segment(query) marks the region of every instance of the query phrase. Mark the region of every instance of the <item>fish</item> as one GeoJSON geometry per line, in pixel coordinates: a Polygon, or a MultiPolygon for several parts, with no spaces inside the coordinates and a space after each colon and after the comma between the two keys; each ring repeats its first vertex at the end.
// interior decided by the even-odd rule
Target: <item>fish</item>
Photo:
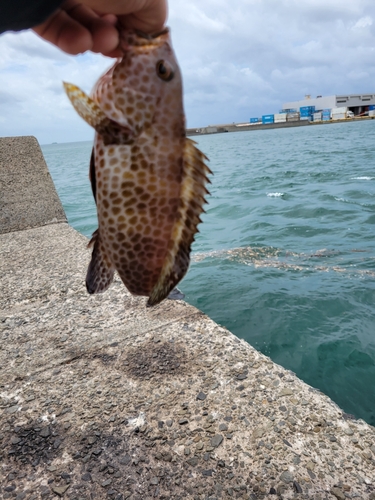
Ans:
{"type": "Polygon", "coordinates": [[[98,215],[98,228],[93,234],[89,244],[92,254],[86,277],[86,287],[89,294],[101,293],[109,288],[116,270],[130,294],[148,297],[147,306],[154,306],[169,296],[188,271],[191,248],[207,201],[209,177],[212,173],[207,164],[208,159],[186,135],[181,72],[172,47],[170,30],[166,28],[153,36],[125,28],[120,31],[120,46],[122,54],[108,71],[98,80],[89,96],[75,85],[64,82],[65,90],[75,110],[96,131],[90,163],[89,175],[98,215]]]}

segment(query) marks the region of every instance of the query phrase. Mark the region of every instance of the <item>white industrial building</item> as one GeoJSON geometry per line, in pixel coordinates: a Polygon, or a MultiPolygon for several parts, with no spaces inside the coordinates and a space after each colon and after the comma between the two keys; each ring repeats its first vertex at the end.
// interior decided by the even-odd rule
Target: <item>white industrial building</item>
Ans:
{"type": "Polygon", "coordinates": [[[319,111],[324,109],[328,109],[346,107],[357,116],[368,111],[370,105],[375,105],[375,93],[369,94],[349,94],[343,95],[317,96],[316,98],[306,95],[303,100],[284,103],[283,106],[283,110],[295,109],[299,112],[300,107],[311,106],[315,106],[315,110],[319,111]]]}

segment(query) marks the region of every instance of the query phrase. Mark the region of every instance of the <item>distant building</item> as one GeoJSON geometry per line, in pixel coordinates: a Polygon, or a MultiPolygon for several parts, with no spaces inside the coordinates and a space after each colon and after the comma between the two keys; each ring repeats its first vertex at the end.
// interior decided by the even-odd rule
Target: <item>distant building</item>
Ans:
{"type": "Polygon", "coordinates": [[[346,107],[357,116],[368,111],[370,105],[375,105],[375,93],[370,94],[354,94],[323,96],[318,96],[315,98],[306,95],[304,99],[299,101],[287,102],[283,104],[283,109],[295,109],[299,110],[300,107],[311,106],[315,106],[315,110],[318,111],[325,109],[330,109],[340,107],[346,107]]]}

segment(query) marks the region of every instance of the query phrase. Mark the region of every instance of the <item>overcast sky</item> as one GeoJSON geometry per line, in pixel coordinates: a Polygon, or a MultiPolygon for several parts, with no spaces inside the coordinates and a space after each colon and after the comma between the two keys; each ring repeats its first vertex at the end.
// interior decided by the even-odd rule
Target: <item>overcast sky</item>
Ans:
{"type": "MultiPolygon", "coordinates": [[[[184,78],[185,108],[188,128],[221,123],[242,122],[263,114],[278,112],[284,102],[301,99],[305,94],[318,95],[330,95],[344,93],[375,93],[375,1],[369,0],[170,0],[169,26],[172,30],[172,39],[184,78]]],[[[75,113],[62,89],[62,80],[75,83],[88,92],[102,72],[111,64],[111,60],[89,53],[75,57],[66,55],[28,31],[18,34],[11,33],[0,36],[0,136],[21,135],[35,135],[41,144],[87,140],[93,138],[93,131],[75,113]]]]}

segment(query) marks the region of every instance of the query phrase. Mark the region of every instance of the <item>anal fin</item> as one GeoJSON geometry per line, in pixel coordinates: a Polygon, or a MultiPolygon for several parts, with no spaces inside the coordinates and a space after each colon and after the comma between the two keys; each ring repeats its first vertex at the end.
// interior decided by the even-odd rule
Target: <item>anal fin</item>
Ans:
{"type": "Polygon", "coordinates": [[[88,268],[86,279],[86,287],[89,294],[101,293],[108,289],[114,277],[114,268],[105,253],[100,237],[99,230],[96,230],[93,234],[88,246],[93,246],[92,258],[88,268]]]}

